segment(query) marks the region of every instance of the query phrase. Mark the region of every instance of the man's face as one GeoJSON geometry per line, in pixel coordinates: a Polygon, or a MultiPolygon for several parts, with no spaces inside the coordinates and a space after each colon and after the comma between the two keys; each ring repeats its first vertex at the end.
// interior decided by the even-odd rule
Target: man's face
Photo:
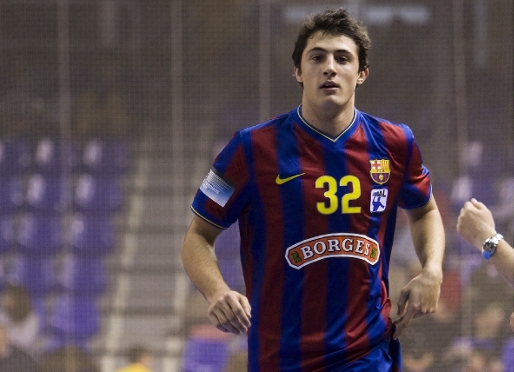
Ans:
{"type": "Polygon", "coordinates": [[[317,31],[308,41],[301,60],[301,69],[295,68],[295,75],[298,82],[302,83],[304,89],[302,103],[314,109],[330,110],[336,108],[343,108],[349,103],[353,109],[355,88],[365,80],[368,75],[368,69],[359,72],[359,64],[357,46],[351,38],[343,35],[337,36],[317,31]]]}

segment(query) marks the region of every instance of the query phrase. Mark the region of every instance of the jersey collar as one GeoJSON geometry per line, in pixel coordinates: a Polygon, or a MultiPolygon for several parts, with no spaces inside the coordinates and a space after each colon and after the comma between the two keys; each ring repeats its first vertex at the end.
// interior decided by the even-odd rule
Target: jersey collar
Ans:
{"type": "Polygon", "coordinates": [[[311,131],[315,132],[317,135],[322,137],[331,142],[336,143],[340,139],[351,133],[353,133],[355,128],[357,127],[356,122],[357,124],[358,110],[354,108],[354,114],[352,119],[350,123],[340,134],[335,137],[332,137],[324,133],[316,128],[312,125],[303,117],[302,112],[302,106],[301,104],[297,107],[296,112],[300,122],[311,131]]]}

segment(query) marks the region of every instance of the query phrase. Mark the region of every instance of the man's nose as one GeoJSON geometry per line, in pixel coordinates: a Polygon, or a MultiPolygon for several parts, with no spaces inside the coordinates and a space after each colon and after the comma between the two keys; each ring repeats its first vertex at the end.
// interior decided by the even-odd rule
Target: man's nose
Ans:
{"type": "Polygon", "coordinates": [[[334,56],[329,56],[326,58],[326,62],[324,66],[324,71],[323,71],[325,75],[333,76],[336,72],[335,65],[335,59],[332,57],[334,56]]]}

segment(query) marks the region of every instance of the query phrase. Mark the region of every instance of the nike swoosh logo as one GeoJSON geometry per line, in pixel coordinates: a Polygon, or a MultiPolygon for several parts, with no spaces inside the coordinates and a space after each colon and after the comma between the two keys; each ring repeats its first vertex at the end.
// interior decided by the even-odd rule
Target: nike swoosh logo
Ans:
{"type": "Polygon", "coordinates": [[[283,184],[289,181],[302,176],[306,173],[300,173],[302,174],[298,174],[290,176],[285,178],[281,178],[278,174],[275,180],[276,184],[279,185],[283,184]]]}

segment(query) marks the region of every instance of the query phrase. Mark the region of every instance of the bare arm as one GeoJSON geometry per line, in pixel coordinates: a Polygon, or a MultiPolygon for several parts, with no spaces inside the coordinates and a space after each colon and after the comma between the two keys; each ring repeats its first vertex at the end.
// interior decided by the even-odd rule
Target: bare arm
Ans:
{"type": "Polygon", "coordinates": [[[412,319],[427,313],[432,313],[436,311],[440,293],[440,288],[442,281],[442,265],[444,256],[445,244],[445,240],[444,229],[441,217],[434,198],[432,196],[428,204],[422,208],[404,211],[408,217],[413,243],[422,267],[421,273],[413,279],[402,289],[398,303],[398,314],[400,317],[395,321],[396,329],[394,336],[395,340],[410,323],[412,319]]]}
{"type": "Polygon", "coordinates": [[[501,276],[506,280],[508,284],[514,288],[514,248],[511,246],[503,239],[499,243],[495,254],[491,257],[489,261],[494,264],[501,276]]]}
{"type": "MultiPolygon", "coordinates": [[[[491,212],[484,204],[472,198],[471,201],[466,202],[460,212],[457,222],[457,230],[462,237],[481,252],[484,241],[497,233],[495,227],[495,223],[491,212]]],[[[501,276],[514,288],[514,250],[505,240],[501,240],[498,245],[496,251],[489,260],[497,269],[501,276]]]]}
{"type": "Polygon", "coordinates": [[[237,334],[247,331],[250,325],[250,306],[246,297],[230,289],[223,278],[214,251],[214,243],[221,230],[195,216],[186,234],[182,250],[182,260],[185,268],[192,281],[205,297],[209,304],[208,315],[214,325],[220,330],[237,334]]]}

